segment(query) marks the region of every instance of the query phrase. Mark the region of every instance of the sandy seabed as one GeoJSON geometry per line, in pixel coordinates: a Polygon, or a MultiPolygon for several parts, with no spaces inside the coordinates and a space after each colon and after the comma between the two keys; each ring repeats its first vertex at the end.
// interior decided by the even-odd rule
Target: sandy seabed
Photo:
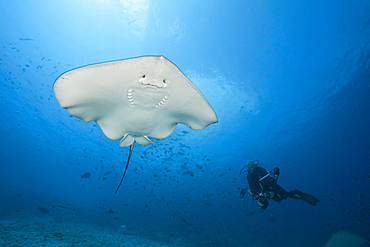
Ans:
{"type": "Polygon", "coordinates": [[[28,246],[26,247],[41,246],[51,247],[58,246],[78,247],[97,246],[109,246],[140,247],[144,246],[165,247],[172,247],[185,246],[190,247],[190,245],[180,243],[176,244],[162,243],[136,236],[128,235],[119,231],[113,232],[108,229],[89,225],[84,223],[67,222],[57,219],[51,218],[47,216],[41,217],[17,217],[0,220],[0,246],[9,246],[13,247],[20,246],[28,246]]]}

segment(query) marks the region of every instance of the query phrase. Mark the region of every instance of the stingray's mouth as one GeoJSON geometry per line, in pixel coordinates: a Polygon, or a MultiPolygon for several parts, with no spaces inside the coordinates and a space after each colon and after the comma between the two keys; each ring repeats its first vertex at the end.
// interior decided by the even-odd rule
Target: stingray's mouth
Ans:
{"type": "Polygon", "coordinates": [[[142,86],[146,87],[150,87],[158,89],[163,89],[167,87],[167,84],[165,79],[161,80],[153,79],[149,79],[145,76],[147,75],[143,75],[139,80],[142,86]]]}

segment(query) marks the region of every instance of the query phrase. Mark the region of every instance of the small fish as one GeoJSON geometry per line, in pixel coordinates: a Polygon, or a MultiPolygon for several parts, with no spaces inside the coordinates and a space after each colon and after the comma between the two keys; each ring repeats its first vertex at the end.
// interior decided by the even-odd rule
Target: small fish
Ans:
{"type": "Polygon", "coordinates": [[[75,209],[70,208],[60,205],[53,205],[53,208],[57,208],[70,210],[75,211],[75,209]]]}
{"type": "Polygon", "coordinates": [[[245,217],[246,216],[249,217],[255,214],[256,212],[257,211],[253,211],[246,213],[245,217]]]}
{"type": "Polygon", "coordinates": [[[186,219],[184,217],[180,217],[180,218],[183,223],[187,223],[186,219]]]}
{"type": "Polygon", "coordinates": [[[111,209],[107,212],[110,214],[114,214],[115,212],[111,209]]]}
{"type": "Polygon", "coordinates": [[[84,178],[89,178],[91,175],[91,173],[88,172],[84,173],[82,176],[81,174],[81,179],[84,178]]]}
{"type": "Polygon", "coordinates": [[[268,216],[267,221],[271,222],[275,221],[275,218],[271,217],[269,217],[268,216]]]}
{"type": "Polygon", "coordinates": [[[194,173],[191,171],[185,171],[184,170],[183,175],[191,175],[189,176],[194,177],[194,173]]]}
{"type": "Polygon", "coordinates": [[[29,38],[19,38],[20,41],[32,41],[35,39],[29,38]]]}
{"type": "Polygon", "coordinates": [[[361,199],[365,197],[365,195],[360,193],[356,196],[360,199],[361,199]]]}
{"type": "Polygon", "coordinates": [[[186,163],[183,164],[185,165],[181,165],[181,168],[184,170],[188,170],[187,166],[186,168],[186,163]]]}
{"type": "Polygon", "coordinates": [[[43,207],[38,207],[38,210],[41,212],[46,214],[50,212],[49,211],[47,208],[43,207]]]}
{"type": "Polygon", "coordinates": [[[55,232],[57,233],[55,233],[52,235],[58,238],[62,238],[64,235],[61,233],[55,232]]]}
{"type": "Polygon", "coordinates": [[[172,216],[174,218],[182,213],[179,211],[172,211],[171,217],[172,216]]]}
{"type": "Polygon", "coordinates": [[[135,19],[129,22],[127,25],[129,25],[138,20],[140,18],[136,18],[138,19],[135,19]]]}

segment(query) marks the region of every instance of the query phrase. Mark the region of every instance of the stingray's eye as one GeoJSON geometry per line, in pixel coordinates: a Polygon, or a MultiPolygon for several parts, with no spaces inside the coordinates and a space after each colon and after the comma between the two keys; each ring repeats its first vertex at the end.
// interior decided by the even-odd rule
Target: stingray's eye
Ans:
{"type": "Polygon", "coordinates": [[[166,83],[166,81],[167,80],[163,79],[163,83],[166,83]]]}
{"type": "Polygon", "coordinates": [[[145,78],[145,75],[143,75],[142,78],[145,78]]]}

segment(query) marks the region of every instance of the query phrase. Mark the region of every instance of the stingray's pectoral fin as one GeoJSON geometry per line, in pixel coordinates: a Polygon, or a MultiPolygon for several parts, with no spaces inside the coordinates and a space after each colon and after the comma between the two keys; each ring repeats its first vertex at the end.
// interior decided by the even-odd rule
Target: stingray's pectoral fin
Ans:
{"type": "Polygon", "coordinates": [[[135,141],[138,143],[142,145],[147,145],[153,143],[148,137],[143,135],[139,136],[133,136],[127,133],[127,134],[123,135],[125,136],[120,140],[119,146],[124,147],[132,145],[135,141]]]}
{"type": "Polygon", "coordinates": [[[128,167],[132,152],[135,142],[132,142],[131,146],[130,144],[130,149],[128,158],[126,166],[121,180],[115,192],[116,194],[121,185],[127,171],[128,167]]]}
{"type": "Polygon", "coordinates": [[[135,139],[136,142],[142,145],[146,145],[154,143],[146,136],[136,136],[135,139]]]}
{"type": "Polygon", "coordinates": [[[121,140],[120,139],[119,146],[124,147],[132,145],[134,142],[135,141],[133,136],[132,136],[127,133],[128,134],[125,134],[121,140]]]}

